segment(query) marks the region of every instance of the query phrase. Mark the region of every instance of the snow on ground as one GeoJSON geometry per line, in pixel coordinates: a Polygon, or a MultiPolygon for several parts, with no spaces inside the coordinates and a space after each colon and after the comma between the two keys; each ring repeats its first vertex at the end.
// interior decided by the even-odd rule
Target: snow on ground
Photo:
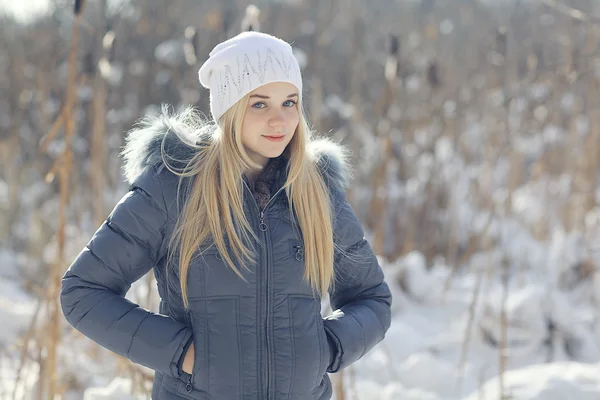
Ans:
{"type": "MultiPolygon", "coordinates": [[[[510,400],[596,400],[600,398],[600,364],[584,364],[569,362],[557,362],[552,364],[534,365],[506,373],[504,377],[505,393],[510,400]]],[[[497,377],[487,381],[481,389],[464,400],[492,399],[497,398],[499,383],[497,377]]]]}
{"type": "Polygon", "coordinates": [[[96,387],[86,390],[83,400],[144,400],[145,397],[132,395],[131,381],[129,379],[121,378],[115,378],[107,387],[103,388],[102,387],[98,388],[96,387]]]}
{"type": "Polygon", "coordinates": [[[38,367],[30,363],[22,367],[22,379],[17,384],[16,377],[16,372],[20,367],[19,349],[16,345],[18,340],[24,337],[35,311],[36,304],[35,300],[22,291],[14,282],[0,275],[0,321],[1,325],[0,332],[0,400],[13,399],[13,392],[17,398],[21,398],[32,389],[36,379],[38,367]]]}

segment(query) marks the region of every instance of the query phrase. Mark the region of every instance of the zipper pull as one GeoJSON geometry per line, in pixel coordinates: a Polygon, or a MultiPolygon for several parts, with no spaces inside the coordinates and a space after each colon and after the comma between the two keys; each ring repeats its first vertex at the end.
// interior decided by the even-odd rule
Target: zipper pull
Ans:
{"type": "Polygon", "coordinates": [[[294,247],[296,250],[295,256],[296,260],[301,261],[302,261],[304,256],[304,252],[302,246],[300,245],[296,245],[298,246],[294,246],[294,247]]]}
{"type": "Polygon", "coordinates": [[[261,211],[260,214],[260,220],[259,229],[264,232],[267,231],[267,225],[264,221],[264,211],[261,211]]]}
{"type": "Polygon", "coordinates": [[[188,377],[188,381],[185,387],[185,389],[187,393],[191,393],[193,389],[192,382],[192,374],[189,374],[188,377]]]}

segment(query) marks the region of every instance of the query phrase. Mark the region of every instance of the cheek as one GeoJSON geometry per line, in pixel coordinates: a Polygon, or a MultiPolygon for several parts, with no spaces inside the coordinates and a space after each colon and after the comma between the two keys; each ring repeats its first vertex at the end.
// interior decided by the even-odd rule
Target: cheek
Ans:
{"type": "Polygon", "coordinates": [[[257,126],[257,121],[250,118],[246,118],[242,124],[242,131],[241,135],[242,143],[246,145],[252,143],[260,131],[257,126]]]}
{"type": "Polygon", "coordinates": [[[249,128],[249,125],[245,120],[242,124],[241,130],[240,137],[242,144],[246,145],[247,144],[247,140],[249,128]]]}
{"type": "Polygon", "coordinates": [[[297,111],[294,111],[289,117],[288,121],[289,121],[290,128],[294,128],[291,130],[295,130],[297,127],[299,123],[299,115],[297,111]]]}

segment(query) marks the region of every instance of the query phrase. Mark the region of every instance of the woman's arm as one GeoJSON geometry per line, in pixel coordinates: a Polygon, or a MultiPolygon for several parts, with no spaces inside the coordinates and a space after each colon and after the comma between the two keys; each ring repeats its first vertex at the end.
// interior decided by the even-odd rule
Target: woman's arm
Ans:
{"type": "Polygon", "coordinates": [[[384,275],[376,257],[364,235],[361,225],[355,213],[345,198],[345,194],[341,192],[334,198],[336,214],[334,228],[334,234],[336,246],[335,269],[336,277],[334,290],[330,290],[330,302],[334,313],[323,320],[329,343],[332,361],[327,371],[333,373],[343,369],[359,359],[384,338],[391,322],[391,305],[392,297],[388,286],[384,280],[384,275]]]}
{"type": "Polygon", "coordinates": [[[124,196],[71,265],[63,277],[60,298],[63,314],[72,326],[102,346],[137,363],[169,375],[179,377],[183,352],[191,340],[191,329],[169,317],[151,312],[124,298],[132,283],[144,276],[165,253],[167,239],[165,233],[167,214],[160,181],[155,168],[149,167],[130,185],[130,191],[124,196]]]}

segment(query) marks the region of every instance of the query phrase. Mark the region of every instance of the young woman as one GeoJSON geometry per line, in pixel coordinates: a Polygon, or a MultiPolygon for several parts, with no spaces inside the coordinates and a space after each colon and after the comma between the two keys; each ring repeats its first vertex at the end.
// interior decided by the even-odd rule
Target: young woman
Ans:
{"type": "Polygon", "coordinates": [[[199,71],[201,84],[210,90],[211,120],[205,121],[190,110],[174,116],[165,112],[129,132],[124,153],[124,170],[131,187],[70,267],[62,279],[61,304],[66,319],[79,331],[106,348],[155,371],[152,399],[189,399],[235,400],[330,399],[332,392],[329,375],[352,364],[383,339],[390,325],[391,295],[381,269],[356,216],[344,197],[350,176],[343,146],[312,136],[302,112],[302,83],[300,69],[288,43],[264,33],[246,32],[217,45],[199,71]],[[124,298],[132,283],[147,273],[153,267],[161,300],[159,313],[153,313],[124,298]],[[321,318],[321,297],[329,292],[333,315],[321,318]]]}

